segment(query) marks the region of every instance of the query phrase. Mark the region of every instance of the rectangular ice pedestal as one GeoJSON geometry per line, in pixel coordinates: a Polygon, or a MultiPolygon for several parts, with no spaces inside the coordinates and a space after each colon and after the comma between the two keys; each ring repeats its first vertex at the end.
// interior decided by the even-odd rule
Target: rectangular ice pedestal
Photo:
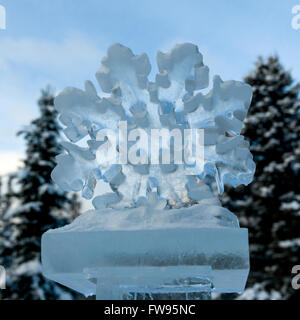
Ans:
{"type": "Polygon", "coordinates": [[[87,296],[97,294],[98,299],[122,299],[127,293],[146,293],[144,294],[171,292],[177,293],[184,292],[201,292],[210,289],[214,292],[230,293],[235,292],[239,293],[243,291],[248,277],[249,268],[248,234],[247,229],[239,228],[217,227],[215,228],[179,228],[132,230],[76,230],[62,228],[46,232],[42,238],[42,258],[43,272],[46,277],[77,291],[87,296]]]}

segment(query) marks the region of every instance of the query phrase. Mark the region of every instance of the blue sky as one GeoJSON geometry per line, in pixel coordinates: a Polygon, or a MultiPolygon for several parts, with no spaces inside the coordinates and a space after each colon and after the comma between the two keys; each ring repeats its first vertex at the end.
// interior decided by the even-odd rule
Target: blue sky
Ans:
{"type": "MultiPolygon", "coordinates": [[[[187,0],[183,1],[173,0],[105,0],[0,0],[0,4],[6,7],[7,29],[0,32],[0,174],[15,170],[23,155],[24,145],[22,138],[16,138],[15,133],[38,114],[36,103],[41,88],[49,84],[60,90],[67,86],[82,87],[84,80],[89,79],[96,83],[94,75],[107,48],[111,43],[119,42],[129,47],[137,54],[146,52],[154,66],[156,50],[167,50],[177,43],[190,42],[197,44],[204,57],[205,63],[210,67],[211,75],[219,73],[224,80],[232,79],[239,80],[252,68],[258,55],[278,54],[286,68],[291,69],[295,78],[300,81],[300,31],[291,28],[292,7],[300,3],[300,0],[187,0]]],[[[157,69],[153,66],[153,75],[157,69]]]]}

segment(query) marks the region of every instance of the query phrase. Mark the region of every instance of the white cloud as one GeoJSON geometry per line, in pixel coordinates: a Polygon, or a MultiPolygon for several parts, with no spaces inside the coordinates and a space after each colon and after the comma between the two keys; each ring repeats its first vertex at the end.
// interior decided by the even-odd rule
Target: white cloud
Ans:
{"type": "Polygon", "coordinates": [[[38,115],[38,108],[36,102],[40,93],[40,89],[49,84],[60,90],[67,86],[82,86],[85,79],[89,79],[93,80],[95,73],[100,66],[100,63],[103,53],[92,41],[80,34],[67,36],[63,41],[53,41],[26,37],[18,39],[7,37],[1,38],[0,47],[0,150],[0,174],[16,169],[18,163],[17,159],[24,149],[24,143],[21,137],[16,138],[16,132],[38,115]],[[8,152],[4,150],[13,150],[8,152]]]}
{"type": "Polygon", "coordinates": [[[10,151],[0,151],[0,174],[1,176],[6,174],[12,172],[16,171],[18,168],[22,166],[21,159],[23,158],[23,154],[18,152],[10,151]]]}
{"type": "Polygon", "coordinates": [[[91,76],[90,72],[95,73],[100,64],[100,59],[103,53],[92,41],[80,34],[74,34],[67,37],[62,41],[55,42],[50,40],[38,39],[27,37],[16,39],[8,37],[2,39],[0,43],[0,70],[7,72],[16,69],[17,73],[16,76],[22,75],[39,79],[46,77],[52,77],[59,82],[74,79],[91,76]]]}

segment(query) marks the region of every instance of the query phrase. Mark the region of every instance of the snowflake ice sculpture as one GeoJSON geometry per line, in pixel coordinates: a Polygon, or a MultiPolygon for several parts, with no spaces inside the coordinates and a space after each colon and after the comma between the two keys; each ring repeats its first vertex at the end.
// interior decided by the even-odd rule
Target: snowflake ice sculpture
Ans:
{"type": "MultiPolygon", "coordinates": [[[[96,209],[108,207],[117,208],[145,206],[151,206],[162,209],[167,206],[181,207],[204,198],[209,190],[208,186],[198,181],[210,182],[215,178],[219,192],[223,192],[225,182],[234,186],[241,184],[247,185],[252,181],[255,168],[248,144],[240,134],[243,122],[250,104],[252,92],[250,86],[241,82],[233,81],[223,82],[219,76],[214,76],[212,89],[206,94],[199,92],[209,86],[209,68],[203,64],[203,58],[196,45],[188,43],[175,46],[169,53],[157,52],[157,62],[159,71],[154,82],[147,80],[152,67],[146,54],[134,55],[130,49],[119,44],[112,45],[103,59],[101,68],[96,75],[99,85],[104,93],[103,97],[99,97],[93,84],[89,80],[85,84],[85,91],[74,88],[67,88],[56,97],[55,106],[60,113],[60,120],[66,127],[63,132],[71,142],[64,142],[63,146],[67,152],[57,156],[57,165],[52,174],[53,180],[65,191],[81,191],[84,198],[93,199],[93,204],[96,209]],[[104,141],[99,140],[99,132],[106,128],[117,133],[119,121],[127,121],[127,134],[134,128],[141,128],[148,132],[152,129],[204,129],[204,167],[198,170],[194,176],[187,175],[187,164],[135,164],[129,163],[118,164],[109,162],[103,153],[105,143],[108,151],[112,144],[108,136],[104,141]],[[97,181],[102,179],[110,185],[111,193],[101,195],[93,194],[97,181]],[[78,146],[83,143],[87,143],[86,147],[78,146]]],[[[120,152],[120,137],[116,152],[120,152]]],[[[143,154],[143,146],[140,146],[139,154],[143,154]]]]}
{"type": "Polygon", "coordinates": [[[67,88],[56,97],[55,106],[60,113],[60,120],[65,127],[64,133],[71,142],[63,142],[66,152],[57,157],[58,164],[52,173],[53,180],[65,191],[81,191],[84,198],[91,199],[95,208],[80,215],[71,224],[55,230],[49,230],[42,236],[42,255],[43,273],[47,277],[86,295],[96,294],[97,299],[119,299],[129,294],[186,294],[186,299],[190,293],[209,295],[211,291],[220,292],[243,292],[249,271],[248,229],[239,228],[237,217],[221,206],[217,198],[212,193],[211,182],[216,181],[220,194],[224,189],[225,182],[232,185],[249,184],[252,180],[255,168],[249,149],[249,145],[240,134],[243,122],[250,104],[252,92],[250,86],[241,82],[231,81],[223,82],[218,76],[214,77],[212,88],[208,93],[208,67],[203,64],[202,56],[195,45],[188,43],[176,46],[167,54],[157,52],[158,72],[154,83],[147,80],[151,67],[146,53],[135,57],[131,50],[119,44],[111,45],[96,76],[103,93],[101,98],[90,81],[86,82],[84,91],[74,88],[67,88]],[[96,186],[100,179],[110,185],[111,191],[105,194],[96,186]],[[203,134],[186,141],[185,133],[190,129],[203,134]],[[160,131],[161,141],[153,143],[153,131],[160,131]],[[197,163],[197,145],[201,146],[201,161],[197,163]],[[176,161],[177,154],[184,153],[184,162],[176,161]],[[196,161],[192,164],[194,148],[196,147],[196,161]],[[168,140],[176,130],[179,135],[168,140]],[[152,162],[154,154],[159,161],[152,162]]]}

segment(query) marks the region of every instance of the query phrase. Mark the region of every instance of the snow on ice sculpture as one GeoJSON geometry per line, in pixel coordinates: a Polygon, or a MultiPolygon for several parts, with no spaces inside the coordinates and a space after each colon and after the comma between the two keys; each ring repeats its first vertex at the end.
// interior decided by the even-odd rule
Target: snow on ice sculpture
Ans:
{"type": "Polygon", "coordinates": [[[248,143],[240,133],[251,101],[252,91],[249,85],[236,81],[222,81],[219,76],[214,76],[212,88],[209,92],[209,71],[197,46],[186,43],[176,46],[168,53],[157,52],[158,73],[153,83],[147,79],[152,67],[146,54],[134,55],[130,49],[119,44],[114,44],[109,48],[96,77],[104,95],[99,96],[92,82],[85,82],[85,90],[66,88],[55,98],[55,106],[60,114],[60,121],[65,126],[64,133],[71,142],[62,142],[65,152],[57,157],[57,165],[52,174],[53,180],[65,191],[81,191],[84,198],[91,199],[95,209],[84,213],[68,226],[44,233],[42,241],[42,258],[44,275],[86,295],[97,294],[98,299],[118,299],[128,297],[142,297],[159,298],[163,295],[175,296],[182,295],[187,298],[208,297],[211,291],[220,292],[243,292],[249,271],[249,258],[247,229],[240,228],[236,216],[222,206],[213,191],[214,181],[221,195],[226,183],[235,187],[241,184],[247,185],[252,181],[255,169],[248,143]],[[177,148],[175,139],[163,140],[163,135],[176,128],[184,141],[186,129],[199,130],[204,134],[177,148]],[[192,153],[198,143],[202,146],[203,161],[191,163],[175,161],[175,150],[188,155],[189,160],[194,159],[192,153]],[[159,163],[150,162],[154,153],[152,135],[155,130],[163,134],[158,149],[159,163]],[[111,191],[103,194],[96,187],[101,179],[108,184],[111,191]],[[169,162],[161,162],[161,153],[169,150],[169,162]],[[129,157],[130,149],[135,155],[136,162],[129,157]]]}

